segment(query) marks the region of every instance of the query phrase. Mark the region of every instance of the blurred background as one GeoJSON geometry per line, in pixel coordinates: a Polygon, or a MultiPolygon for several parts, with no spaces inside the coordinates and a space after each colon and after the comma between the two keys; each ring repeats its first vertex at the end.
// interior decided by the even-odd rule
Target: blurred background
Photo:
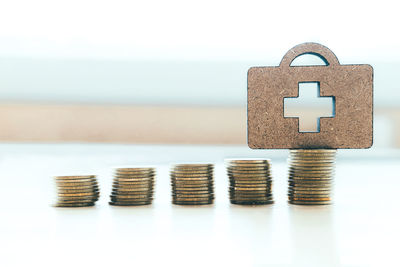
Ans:
{"type": "MultiPolygon", "coordinates": [[[[175,144],[246,144],[247,69],[252,66],[277,66],[287,50],[302,42],[318,42],[328,47],[336,54],[341,64],[370,64],[374,67],[375,147],[393,148],[400,146],[400,90],[398,81],[400,72],[400,38],[398,34],[399,17],[395,1],[336,1],[332,2],[310,1],[195,1],[98,1],[87,0],[53,1],[48,0],[27,1],[16,0],[0,2],[0,142],[85,142],[175,144]]],[[[304,127],[313,129],[317,115],[333,108],[320,105],[315,91],[309,91],[305,101],[295,106],[297,113],[305,114],[304,127]]],[[[298,64],[321,63],[315,58],[299,59],[298,64]]]]}

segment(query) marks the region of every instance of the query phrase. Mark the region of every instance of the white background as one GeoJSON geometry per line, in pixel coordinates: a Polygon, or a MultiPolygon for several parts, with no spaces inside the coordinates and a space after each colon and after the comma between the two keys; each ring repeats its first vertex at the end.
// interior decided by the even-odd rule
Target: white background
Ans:
{"type": "Polygon", "coordinates": [[[285,52],[295,45],[308,41],[320,42],[334,51],[342,64],[372,64],[375,70],[375,98],[377,106],[397,106],[400,95],[398,78],[400,57],[400,37],[398,33],[400,22],[396,1],[216,1],[209,0],[201,1],[92,1],[88,0],[70,1],[1,1],[0,11],[0,101],[11,101],[158,104],[203,105],[246,105],[246,70],[253,65],[277,65],[285,52]]]}

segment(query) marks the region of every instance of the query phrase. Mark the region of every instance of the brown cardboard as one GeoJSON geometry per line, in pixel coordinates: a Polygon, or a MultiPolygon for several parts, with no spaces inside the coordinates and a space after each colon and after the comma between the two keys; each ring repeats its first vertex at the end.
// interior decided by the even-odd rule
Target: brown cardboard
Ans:
{"type": "Polygon", "coordinates": [[[326,47],[315,43],[305,43],[294,47],[286,53],[278,67],[251,67],[248,72],[248,144],[250,148],[259,149],[284,149],[319,148],[368,148],[372,146],[373,138],[373,68],[369,65],[341,65],[333,52],[326,47]],[[320,132],[299,132],[298,118],[284,118],[284,97],[298,97],[298,82],[320,82],[320,96],[333,96],[335,100],[335,117],[325,118],[320,118],[320,132]],[[291,62],[297,57],[306,54],[315,54],[325,61],[326,66],[290,66],[291,62]]]}

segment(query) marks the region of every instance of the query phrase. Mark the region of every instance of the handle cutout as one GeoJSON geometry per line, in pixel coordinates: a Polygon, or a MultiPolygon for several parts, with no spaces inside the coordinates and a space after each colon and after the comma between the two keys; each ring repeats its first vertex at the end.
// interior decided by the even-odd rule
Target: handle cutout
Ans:
{"type": "Polygon", "coordinates": [[[287,52],[281,60],[280,67],[289,68],[292,62],[298,57],[304,55],[315,55],[321,58],[325,62],[327,66],[334,65],[340,65],[339,61],[333,52],[328,48],[322,45],[315,43],[304,43],[294,47],[287,52]]]}
{"type": "Polygon", "coordinates": [[[291,62],[290,66],[328,66],[329,64],[326,60],[326,59],[317,54],[310,53],[306,53],[298,56],[291,62]]]}

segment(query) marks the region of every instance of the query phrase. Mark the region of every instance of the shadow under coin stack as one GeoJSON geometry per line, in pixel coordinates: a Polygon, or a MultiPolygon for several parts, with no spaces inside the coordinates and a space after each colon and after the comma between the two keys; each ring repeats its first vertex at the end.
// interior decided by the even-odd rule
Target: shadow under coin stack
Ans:
{"type": "Polygon", "coordinates": [[[111,196],[110,195],[111,200],[109,203],[110,205],[119,206],[130,206],[147,205],[152,203],[154,190],[155,170],[154,168],[118,168],[115,172],[111,196]]]}
{"type": "Polygon", "coordinates": [[[270,162],[266,159],[239,159],[235,160],[227,160],[227,170],[230,184],[229,189],[230,202],[233,204],[248,205],[258,205],[271,204],[273,203],[272,188],[272,180],[270,172],[270,162]]]}
{"type": "Polygon", "coordinates": [[[85,176],[56,176],[55,179],[57,190],[57,197],[58,195],[57,203],[53,206],[58,207],[83,207],[94,206],[96,201],[99,199],[99,189],[96,176],[94,175],[89,175],[85,176]]]}
{"type": "Polygon", "coordinates": [[[179,205],[201,205],[212,204],[214,199],[213,169],[214,168],[213,164],[179,164],[174,166],[171,172],[172,198],[172,203],[179,205]]]}
{"type": "Polygon", "coordinates": [[[336,149],[310,149],[308,150],[290,150],[289,186],[288,199],[290,204],[309,205],[324,205],[331,204],[331,189],[335,166],[336,149]]]}

